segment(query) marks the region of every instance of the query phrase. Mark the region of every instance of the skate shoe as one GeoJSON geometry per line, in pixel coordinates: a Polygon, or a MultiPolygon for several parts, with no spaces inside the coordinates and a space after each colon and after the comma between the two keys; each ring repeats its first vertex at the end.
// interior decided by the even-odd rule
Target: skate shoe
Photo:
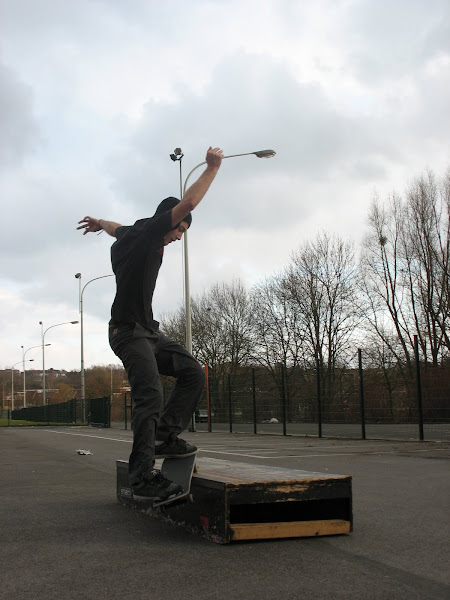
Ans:
{"type": "Polygon", "coordinates": [[[181,486],[167,479],[161,474],[159,470],[154,469],[151,472],[142,483],[137,486],[133,486],[133,496],[135,500],[166,500],[170,498],[175,497],[183,491],[181,486]]]}
{"type": "Polygon", "coordinates": [[[177,437],[176,433],[172,433],[167,441],[155,447],[155,458],[181,458],[190,456],[197,453],[197,447],[177,437]]]}

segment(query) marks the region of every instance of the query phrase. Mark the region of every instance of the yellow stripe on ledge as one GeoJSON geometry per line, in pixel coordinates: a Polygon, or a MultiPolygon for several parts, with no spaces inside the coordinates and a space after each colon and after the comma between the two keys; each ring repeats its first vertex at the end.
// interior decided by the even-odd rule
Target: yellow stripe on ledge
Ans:
{"type": "Polygon", "coordinates": [[[273,523],[252,523],[234,524],[230,525],[233,541],[244,540],[280,538],[305,537],[345,534],[350,532],[351,527],[349,521],[343,520],[317,520],[313,521],[279,522],[273,523]]]}

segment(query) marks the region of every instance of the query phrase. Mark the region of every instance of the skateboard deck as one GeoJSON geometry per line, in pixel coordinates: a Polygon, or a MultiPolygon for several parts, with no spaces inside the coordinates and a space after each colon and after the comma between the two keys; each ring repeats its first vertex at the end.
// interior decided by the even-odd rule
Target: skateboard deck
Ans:
{"type": "Polygon", "coordinates": [[[183,491],[176,496],[165,500],[154,501],[153,506],[165,506],[181,500],[188,500],[190,492],[191,482],[196,462],[196,454],[190,456],[181,458],[165,458],[162,464],[161,471],[162,475],[168,479],[180,485],[183,491]]]}

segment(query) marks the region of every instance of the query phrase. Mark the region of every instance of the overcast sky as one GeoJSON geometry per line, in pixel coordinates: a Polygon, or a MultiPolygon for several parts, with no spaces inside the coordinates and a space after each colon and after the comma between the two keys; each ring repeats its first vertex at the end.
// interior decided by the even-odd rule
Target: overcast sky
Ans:
{"type": "MultiPolygon", "coordinates": [[[[0,368],[8,368],[22,360],[22,350],[41,345],[41,320],[46,330],[46,368],[80,369],[80,325],[51,326],[79,319],[77,271],[82,273],[82,283],[111,273],[109,251],[112,240],[107,234],[82,236],[75,226],[86,214],[127,224],[152,215],[161,198],[179,194],[179,166],[168,157],[177,146],[183,149],[183,176],[202,160],[209,145],[222,147],[227,155],[270,148],[278,153],[269,161],[250,156],[225,161],[211,189],[195,212],[188,238],[192,296],[200,293],[213,284],[240,278],[249,286],[285,267],[292,251],[322,230],[359,243],[366,229],[368,207],[376,191],[382,198],[405,188],[409,181],[429,167],[441,176],[450,164],[450,1],[443,0],[0,0],[0,174],[2,217],[0,291],[0,368]]],[[[114,277],[91,282],[84,292],[85,365],[119,363],[107,343],[107,325],[114,293],[114,277]]],[[[154,299],[155,318],[176,309],[183,301],[182,243],[168,246],[154,299]]],[[[40,348],[27,351],[27,368],[43,368],[40,348]]]]}

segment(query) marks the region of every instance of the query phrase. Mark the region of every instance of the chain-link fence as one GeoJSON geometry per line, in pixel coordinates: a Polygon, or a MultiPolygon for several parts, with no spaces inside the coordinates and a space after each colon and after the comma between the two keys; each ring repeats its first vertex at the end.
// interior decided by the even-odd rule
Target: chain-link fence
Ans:
{"type": "MultiPolygon", "coordinates": [[[[330,370],[317,366],[308,369],[279,365],[270,369],[262,367],[242,367],[232,372],[215,373],[209,368],[206,387],[196,412],[195,428],[199,431],[334,437],[428,440],[450,440],[450,364],[431,368],[416,361],[408,369],[363,367],[363,355],[359,350],[354,364],[330,370]]],[[[111,408],[111,425],[130,428],[132,404],[131,395],[115,395],[111,408]]],[[[174,379],[162,377],[165,404],[174,386],[174,379]]]]}
{"type": "MultiPolygon", "coordinates": [[[[10,411],[7,417],[14,421],[22,421],[34,423],[55,424],[83,424],[83,409],[81,400],[73,399],[70,401],[40,406],[33,406],[10,411]]],[[[86,400],[86,410],[87,424],[99,427],[110,427],[111,417],[110,396],[99,398],[90,398],[86,400]]]]}
{"type": "Polygon", "coordinates": [[[65,402],[56,404],[40,406],[34,406],[11,411],[11,419],[24,421],[48,423],[65,423],[69,424],[77,422],[77,401],[75,399],[65,402]]]}
{"type": "Polygon", "coordinates": [[[441,440],[450,438],[450,374],[445,371],[421,373],[421,385],[413,376],[408,383],[391,380],[392,386],[386,386],[382,379],[387,375],[375,369],[342,369],[334,373],[332,378],[326,371],[318,369],[303,370],[280,367],[277,373],[258,368],[242,370],[238,373],[217,377],[210,377],[209,390],[199,405],[199,411],[208,413],[206,422],[197,423],[197,430],[284,434],[312,435],[322,437],[336,437],[441,440]]]}
{"type": "MultiPolygon", "coordinates": [[[[207,384],[197,409],[194,427],[199,431],[334,437],[402,439],[421,440],[450,440],[450,363],[432,367],[416,360],[405,366],[363,367],[363,353],[359,350],[353,364],[332,369],[322,368],[318,365],[310,368],[290,367],[281,364],[270,368],[260,366],[242,367],[230,371],[229,366],[214,370],[206,368],[207,384]]],[[[89,399],[86,403],[86,415],[88,423],[104,427],[131,428],[132,402],[130,391],[103,398],[89,399]]],[[[11,419],[47,423],[83,423],[82,401],[74,399],[63,403],[25,408],[13,411],[11,419]]],[[[163,404],[167,402],[174,385],[174,380],[163,376],[163,404]]]]}

